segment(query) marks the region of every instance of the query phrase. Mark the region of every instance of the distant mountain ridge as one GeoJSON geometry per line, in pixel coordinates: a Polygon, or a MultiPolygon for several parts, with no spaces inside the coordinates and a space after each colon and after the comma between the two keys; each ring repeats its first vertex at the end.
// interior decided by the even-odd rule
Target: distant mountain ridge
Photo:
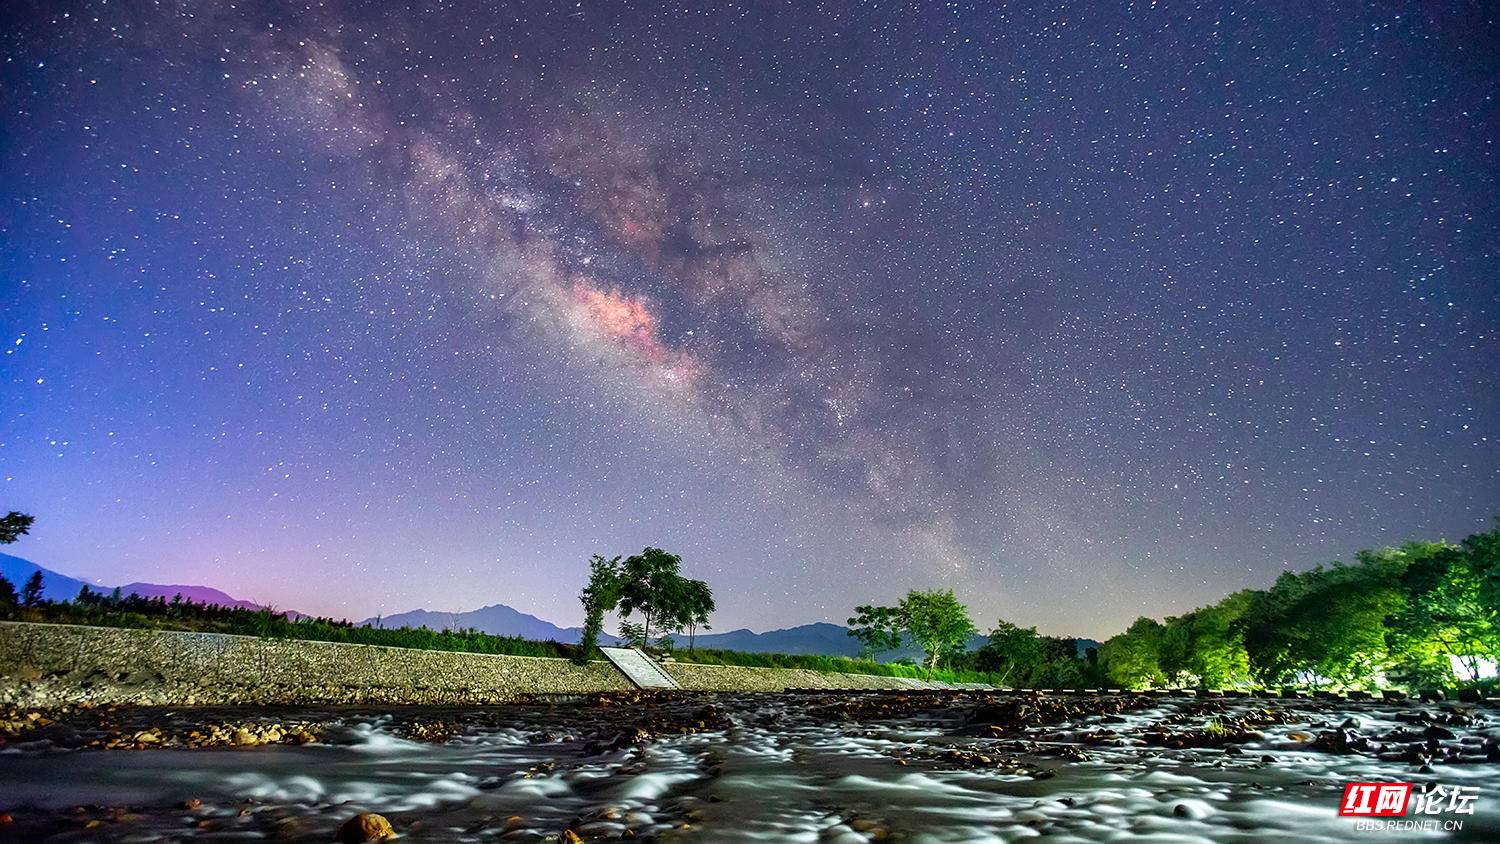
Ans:
{"type": "MultiPolygon", "coordinates": [[[[362,626],[401,627],[426,627],[436,630],[476,630],[494,635],[573,643],[579,642],[582,627],[561,627],[503,604],[494,604],[470,611],[444,612],[423,609],[366,619],[357,623],[362,626]]],[[[749,652],[857,656],[861,645],[847,634],[847,628],[823,621],[794,627],[758,633],[746,628],[719,633],[699,633],[694,640],[695,647],[749,652]]],[[[605,634],[600,640],[605,643],[617,642],[619,638],[605,634]]],[[[687,635],[677,635],[679,644],[687,645],[687,635]]]]}
{"type": "Polygon", "coordinates": [[[494,635],[511,636],[544,641],[549,640],[575,644],[581,636],[582,627],[561,627],[503,604],[494,604],[469,611],[457,612],[445,612],[420,609],[384,616],[371,617],[357,623],[361,626],[376,626],[388,628],[409,627],[427,627],[434,630],[460,630],[473,629],[494,635]]]}
{"type": "MultiPolygon", "coordinates": [[[[366,619],[359,625],[392,628],[403,626],[458,630],[472,629],[491,634],[570,643],[578,642],[582,632],[582,627],[561,627],[503,604],[494,604],[470,611],[458,612],[442,612],[423,609],[366,619]]],[[[809,624],[759,633],[743,628],[721,633],[699,633],[693,642],[696,647],[750,652],[854,656],[859,654],[860,644],[847,634],[847,628],[823,622],[809,624]]],[[[600,638],[607,643],[619,640],[607,634],[600,638]]],[[[687,644],[687,636],[678,635],[679,644],[687,644]]]]}
{"type": "Polygon", "coordinates": [[[718,633],[699,634],[695,637],[694,646],[713,649],[800,655],[807,654],[833,656],[857,656],[861,648],[859,641],[848,635],[848,628],[827,622],[818,622],[759,633],[744,628],[718,633]]]}
{"type": "Polygon", "coordinates": [[[18,592],[35,571],[41,571],[43,575],[43,597],[48,600],[69,600],[75,597],[84,586],[88,586],[92,589],[103,589],[107,592],[108,588],[93,584],[52,571],[22,558],[0,552],[0,573],[10,581],[18,592]]]}
{"type": "Polygon", "coordinates": [[[0,553],[0,571],[19,591],[34,572],[41,571],[43,578],[43,597],[48,600],[63,601],[74,599],[85,585],[93,591],[108,594],[118,587],[123,595],[136,594],[145,597],[163,597],[169,600],[178,594],[193,602],[260,610],[263,605],[233,597],[215,588],[196,585],[178,585],[137,582],[116,587],[88,582],[61,574],[16,556],[0,553]]]}

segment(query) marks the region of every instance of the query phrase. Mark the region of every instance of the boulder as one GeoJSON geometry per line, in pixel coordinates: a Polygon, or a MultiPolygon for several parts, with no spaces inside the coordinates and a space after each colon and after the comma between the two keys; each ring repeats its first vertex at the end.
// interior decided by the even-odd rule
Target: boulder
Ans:
{"type": "Polygon", "coordinates": [[[341,844],[361,844],[368,842],[384,841],[396,837],[396,833],[388,820],[379,814],[366,812],[356,815],[344,823],[338,831],[335,840],[341,844]]]}

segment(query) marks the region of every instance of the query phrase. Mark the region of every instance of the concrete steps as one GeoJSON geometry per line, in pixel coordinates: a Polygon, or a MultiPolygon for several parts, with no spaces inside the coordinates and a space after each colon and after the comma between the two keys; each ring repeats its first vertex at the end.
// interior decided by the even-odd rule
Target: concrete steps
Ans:
{"type": "Polygon", "coordinates": [[[679,683],[654,660],[638,648],[601,647],[600,652],[639,689],[680,689],[679,683]]]}

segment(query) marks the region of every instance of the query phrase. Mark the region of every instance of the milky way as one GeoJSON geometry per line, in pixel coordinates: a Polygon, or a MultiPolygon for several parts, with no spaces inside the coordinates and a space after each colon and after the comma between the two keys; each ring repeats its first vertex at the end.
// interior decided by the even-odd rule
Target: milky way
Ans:
{"type": "Polygon", "coordinates": [[[284,607],[357,618],[419,607],[462,610],[497,601],[573,624],[587,557],[663,545],[716,587],[719,629],[844,619],[851,607],[931,585],[954,587],[986,628],[998,616],[1056,633],[1109,634],[1139,614],[1167,615],[1366,546],[1473,532],[1500,511],[1500,259],[1496,153],[1500,26],[1483,3],[1424,8],[1081,4],[1036,12],[984,4],[834,5],[445,4],[439,11],[389,4],[8,3],[2,39],[0,470],[5,508],[33,512],[38,528],[14,551],[58,571],[104,581],[198,582],[284,607]]]}

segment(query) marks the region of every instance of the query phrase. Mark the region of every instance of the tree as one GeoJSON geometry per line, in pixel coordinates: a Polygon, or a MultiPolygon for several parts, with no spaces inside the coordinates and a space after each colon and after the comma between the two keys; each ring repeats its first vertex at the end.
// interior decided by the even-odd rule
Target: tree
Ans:
{"type": "Polygon", "coordinates": [[[848,633],[862,644],[860,657],[872,661],[878,654],[900,648],[904,640],[904,630],[898,623],[896,608],[866,605],[855,608],[856,615],[847,619],[848,633]]]}
{"type": "Polygon", "coordinates": [[[1040,670],[1035,682],[1038,687],[1049,688],[1081,688],[1095,682],[1096,666],[1079,658],[1079,644],[1076,638],[1041,636],[1040,640],[1042,651],[1040,670]]]}
{"type": "Polygon", "coordinates": [[[580,595],[585,611],[585,627],[580,648],[580,659],[586,659],[595,647],[606,614],[617,609],[621,615],[620,636],[632,644],[643,647],[650,643],[653,631],[664,634],[659,643],[670,648],[669,634],[688,628],[695,637],[698,626],[706,626],[715,607],[710,586],[706,582],[683,577],[680,573],[681,558],[660,549],[647,547],[639,554],[624,559],[592,557],[590,581],[580,595]],[[642,619],[640,623],[629,621],[629,616],[638,613],[642,619]]]}
{"type": "Polygon", "coordinates": [[[619,556],[609,560],[595,554],[590,560],[590,578],[580,596],[585,612],[585,621],[578,648],[574,657],[575,662],[583,664],[595,653],[605,614],[616,608],[620,598],[620,587],[619,556]]]}
{"type": "MultiPolygon", "coordinates": [[[[21,536],[27,534],[34,521],[32,516],[15,511],[9,511],[6,516],[0,517],[0,545],[12,544],[21,536]]],[[[14,584],[0,574],[0,611],[9,611],[15,609],[19,603],[14,584]]]]}
{"type": "Polygon", "coordinates": [[[1042,669],[1044,658],[1042,638],[1034,627],[1023,628],[1004,620],[998,620],[994,629],[989,633],[987,641],[974,653],[974,665],[977,670],[997,675],[998,685],[1013,687],[1034,687],[1042,669]]]}
{"type": "Polygon", "coordinates": [[[1260,684],[1270,686],[1290,682],[1303,663],[1301,643],[1292,641],[1291,621],[1299,615],[1309,592],[1309,583],[1305,576],[1288,571],[1282,573],[1268,590],[1255,592],[1242,622],[1244,640],[1252,673],[1260,684]]]}
{"type": "Polygon", "coordinates": [[[1199,611],[1195,610],[1179,617],[1169,617],[1162,623],[1157,648],[1157,665],[1163,684],[1178,685],[1196,680],[1196,675],[1193,669],[1193,629],[1199,611]]]}
{"type": "Polygon", "coordinates": [[[1406,601],[1399,588],[1399,575],[1406,561],[1385,555],[1371,556],[1357,566],[1335,565],[1325,573],[1315,594],[1316,602],[1308,607],[1297,625],[1304,632],[1300,638],[1306,646],[1305,662],[1320,683],[1323,677],[1340,687],[1378,686],[1386,671],[1398,660],[1387,637],[1389,619],[1403,611],[1406,601]]]}
{"type": "Polygon", "coordinates": [[[1244,685],[1250,681],[1248,658],[1244,648],[1242,619],[1251,603],[1254,592],[1247,590],[1229,596],[1216,604],[1194,610],[1181,616],[1166,619],[1160,632],[1157,655],[1161,681],[1169,685],[1190,684],[1214,689],[1244,685]]]}
{"type": "Polygon", "coordinates": [[[1111,681],[1127,688],[1137,689],[1163,683],[1165,679],[1160,664],[1161,647],[1165,629],[1163,625],[1151,618],[1141,616],[1125,632],[1107,640],[1100,647],[1099,660],[1111,681]]]}
{"type": "Polygon", "coordinates": [[[1334,564],[1328,568],[1318,567],[1303,573],[1284,572],[1268,591],[1254,593],[1243,620],[1244,640],[1251,671],[1259,682],[1270,685],[1290,682],[1350,687],[1376,685],[1400,659],[1387,641],[1387,620],[1403,613],[1406,601],[1399,588],[1399,576],[1408,563],[1404,555],[1392,548],[1381,552],[1361,552],[1358,565],[1334,564]]]}
{"type": "Polygon", "coordinates": [[[913,591],[909,592],[896,607],[862,606],[856,608],[856,615],[848,620],[849,634],[860,640],[866,656],[898,648],[907,641],[923,650],[925,655],[924,664],[930,677],[945,659],[962,653],[966,650],[970,639],[977,631],[967,613],[966,607],[958,602],[951,590],[913,591]]]}
{"type": "Polygon", "coordinates": [[[925,662],[929,677],[945,657],[966,651],[970,639],[977,631],[964,606],[957,601],[952,590],[932,590],[923,592],[911,591],[898,607],[898,612],[913,642],[920,646],[926,654],[925,662]]]}
{"type": "Polygon", "coordinates": [[[976,670],[994,675],[992,682],[1005,686],[1020,688],[1073,688],[1096,685],[1101,682],[1097,664],[1097,652],[1092,648],[1088,649],[1086,658],[1080,657],[1079,639],[1039,635],[1035,628],[1024,628],[1000,619],[985,643],[971,655],[969,664],[976,670]]]}
{"type": "Polygon", "coordinates": [[[1399,659],[1415,666],[1434,665],[1442,674],[1450,661],[1463,665],[1473,681],[1480,679],[1480,659],[1500,657],[1500,626],[1497,622],[1495,606],[1485,603],[1482,594],[1484,583],[1467,548],[1439,543],[1409,543],[1399,551],[1408,561],[1398,581],[1405,600],[1403,609],[1391,618],[1389,639],[1399,659]]]}
{"type": "Polygon", "coordinates": [[[15,511],[11,511],[6,515],[0,518],[0,545],[15,543],[20,536],[27,534],[34,521],[32,516],[15,511]]]}
{"type": "Polygon", "coordinates": [[[1488,618],[1492,625],[1500,626],[1500,517],[1496,517],[1496,528],[1486,533],[1474,534],[1463,541],[1462,546],[1470,568],[1478,580],[1478,593],[1481,604],[1489,608],[1488,618]]]}
{"type": "Polygon", "coordinates": [[[1189,615],[1189,653],[1187,663],[1189,673],[1195,676],[1201,685],[1208,688],[1223,688],[1245,685],[1251,682],[1249,662],[1244,644],[1243,619],[1253,599],[1253,591],[1243,590],[1227,597],[1216,604],[1197,610],[1189,615]]]}
{"type": "Polygon", "coordinates": [[[643,619],[641,626],[643,643],[650,641],[652,631],[658,623],[670,624],[679,618],[682,596],[680,568],[681,558],[661,549],[648,547],[640,554],[627,557],[619,568],[620,588],[618,605],[621,615],[626,617],[639,612],[643,619]]]}
{"type": "Polygon", "coordinates": [[[706,582],[699,580],[683,579],[679,586],[680,593],[674,600],[677,610],[677,616],[671,629],[675,631],[687,630],[689,637],[689,651],[694,650],[697,627],[711,629],[708,623],[709,617],[716,609],[710,588],[706,582]]]}
{"type": "Polygon", "coordinates": [[[21,604],[26,607],[36,607],[43,601],[44,587],[44,580],[41,571],[37,570],[33,572],[24,585],[21,594],[21,604]]]}
{"type": "Polygon", "coordinates": [[[619,626],[619,637],[627,644],[633,647],[642,648],[646,647],[648,643],[644,625],[628,621],[622,621],[619,626]]]}

